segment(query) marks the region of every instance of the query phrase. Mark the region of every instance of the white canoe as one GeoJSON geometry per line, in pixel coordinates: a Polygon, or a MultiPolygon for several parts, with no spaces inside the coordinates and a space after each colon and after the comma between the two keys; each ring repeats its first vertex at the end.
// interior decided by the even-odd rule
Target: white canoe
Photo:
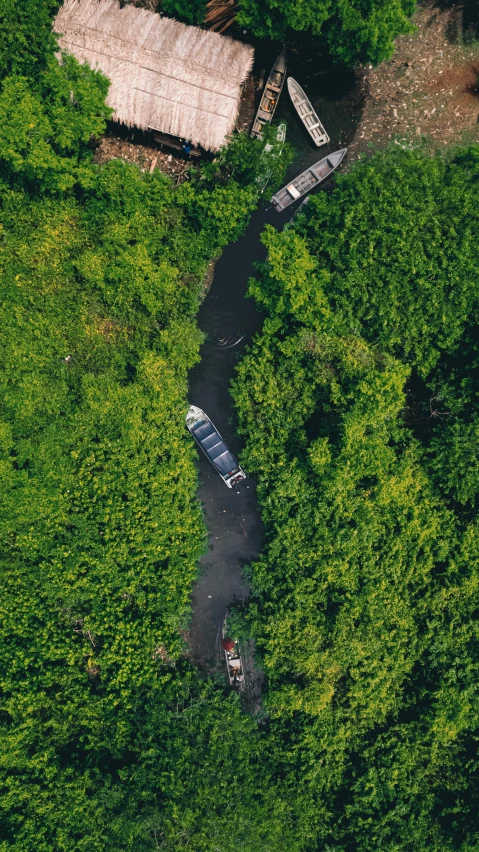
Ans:
{"type": "Polygon", "coordinates": [[[289,77],[287,81],[288,90],[293,104],[298,114],[313,140],[318,147],[328,143],[330,139],[311,103],[303,90],[293,78],[289,77]]]}

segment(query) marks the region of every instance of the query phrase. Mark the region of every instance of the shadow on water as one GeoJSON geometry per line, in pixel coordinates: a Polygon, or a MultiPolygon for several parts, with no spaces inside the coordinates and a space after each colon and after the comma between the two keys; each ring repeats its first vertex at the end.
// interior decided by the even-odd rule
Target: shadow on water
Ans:
{"type": "MultiPolygon", "coordinates": [[[[263,318],[246,294],[249,279],[254,273],[254,264],[267,256],[260,237],[267,223],[281,229],[291,219],[300,202],[279,214],[269,204],[256,210],[243,237],[228,245],[216,266],[214,280],[199,313],[198,321],[207,338],[201,350],[201,361],[190,373],[189,401],[208,413],[236,457],[242,448],[233,426],[234,414],[229,388],[236,367],[253,335],[261,329],[263,318]]],[[[209,549],[200,562],[201,575],[193,591],[193,611],[189,634],[192,654],[197,663],[211,670],[223,664],[217,649],[217,638],[227,607],[236,600],[245,600],[250,590],[242,576],[242,565],[258,556],[262,547],[263,534],[254,481],[249,477],[240,487],[240,494],[226,487],[204,456],[198,460],[200,482],[199,497],[203,505],[209,536],[209,549]]],[[[306,90],[331,136],[331,144],[318,149],[309,138],[290,103],[287,91],[283,93],[277,112],[277,122],[286,121],[288,125],[287,139],[295,146],[297,155],[287,177],[292,177],[329,153],[349,143],[360,120],[362,105],[359,82],[352,74],[328,68],[315,70],[307,59],[296,60],[293,55],[288,70],[306,90]]],[[[273,46],[270,57],[260,59],[270,68],[279,48],[273,46]]],[[[326,182],[319,191],[330,189],[332,182],[326,182]]]]}

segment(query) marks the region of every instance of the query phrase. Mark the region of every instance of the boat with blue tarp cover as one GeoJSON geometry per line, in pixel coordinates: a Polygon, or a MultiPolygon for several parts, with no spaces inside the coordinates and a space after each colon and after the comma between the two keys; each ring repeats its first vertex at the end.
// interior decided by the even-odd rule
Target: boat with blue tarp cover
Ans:
{"type": "Polygon", "coordinates": [[[236,486],[242,481],[246,479],[246,475],[223,440],[220,434],[210,419],[203,410],[196,406],[190,406],[186,419],[186,426],[215,469],[229,488],[236,486]]]}

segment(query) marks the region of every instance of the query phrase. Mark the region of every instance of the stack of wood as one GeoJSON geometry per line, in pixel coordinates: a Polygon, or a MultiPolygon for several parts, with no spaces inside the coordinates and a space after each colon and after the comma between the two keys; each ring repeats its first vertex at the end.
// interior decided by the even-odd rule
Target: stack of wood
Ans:
{"type": "Polygon", "coordinates": [[[234,22],[238,9],[238,3],[234,0],[208,0],[206,7],[205,25],[208,29],[222,33],[234,22]]]}

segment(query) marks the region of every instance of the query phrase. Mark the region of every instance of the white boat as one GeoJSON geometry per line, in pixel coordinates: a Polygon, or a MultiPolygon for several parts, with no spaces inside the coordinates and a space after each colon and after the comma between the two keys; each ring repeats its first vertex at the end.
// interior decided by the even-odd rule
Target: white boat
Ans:
{"type": "Polygon", "coordinates": [[[304,125],[310,134],[313,140],[318,147],[328,143],[330,139],[326,131],[306,94],[296,81],[290,76],[287,81],[288,90],[293,104],[304,125]]]}
{"type": "Polygon", "coordinates": [[[244,670],[240,652],[238,640],[228,637],[226,631],[226,626],[227,616],[222,627],[222,647],[224,652],[229,682],[231,686],[240,687],[245,681],[244,670]]]}
{"type": "Polygon", "coordinates": [[[286,60],[286,52],[284,49],[278,57],[269,75],[253,124],[251,132],[251,137],[261,138],[262,132],[264,125],[271,123],[285,82],[287,61],[286,60]]]}
{"type": "Polygon", "coordinates": [[[242,481],[246,479],[246,475],[230,451],[210,419],[201,409],[195,406],[190,406],[186,419],[186,426],[215,469],[229,488],[236,486],[242,481]]]}
{"type": "Polygon", "coordinates": [[[328,155],[310,167],[295,178],[287,185],[278,191],[271,199],[272,202],[278,212],[282,210],[326,180],[337,168],[345,157],[348,149],[345,148],[328,155]]]}
{"type": "MultiPolygon", "coordinates": [[[[276,137],[276,141],[281,144],[276,153],[272,154],[273,144],[267,143],[264,147],[263,153],[266,160],[271,153],[271,158],[275,158],[281,155],[281,154],[286,137],[286,133],[287,127],[286,123],[281,123],[278,127],[276,137]]],[[[261,188],[260,194],[262,195],[271,177],[272,171],[270,167],[265,174],[257,178],[257,181],[261,188]]]]}

